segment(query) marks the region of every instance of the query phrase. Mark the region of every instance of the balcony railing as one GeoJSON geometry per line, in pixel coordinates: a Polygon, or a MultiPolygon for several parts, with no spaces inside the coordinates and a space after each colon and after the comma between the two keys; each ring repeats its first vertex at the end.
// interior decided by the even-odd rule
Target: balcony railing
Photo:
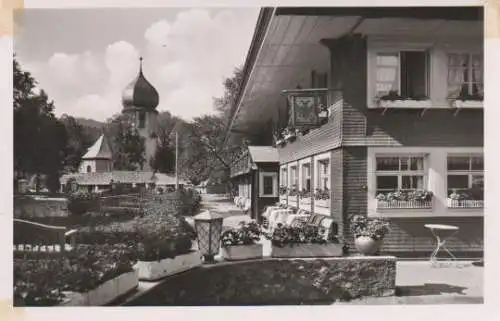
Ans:
{"type": "Polygon", "coordinates": [[[450,208],[483,208],[484,206],[484,200],[461,200],[447,199],[447,206],[450,208]]]}
{"type": "Polygon", "coordinates": [[[397,200],[385,201],[381,200],[377,200],[377,208],[386,209],[428,209],[432,208],[432,201],[415,200],[405,201],[397,200]]]}

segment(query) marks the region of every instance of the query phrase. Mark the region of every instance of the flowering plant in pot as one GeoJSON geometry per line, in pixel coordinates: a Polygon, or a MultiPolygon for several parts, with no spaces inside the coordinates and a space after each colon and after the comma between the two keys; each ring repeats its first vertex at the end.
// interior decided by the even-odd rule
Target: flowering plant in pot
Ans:
{"type": "Polygon", "coordinates": [[[285,186],[280,186],[279,190],[279,194],[282,195],[286,195],[287,191],[287,187],[285,186]]]}
{"type": "Polygon", "coordinates": [[[373,255],[377,254],[382,244],[383,240],[389,229],[389,221],[381,218],[371,218],[361,215],[356,215],[351,218],[350,227],[355,239],[355,246],[360,253],[364,255],[373,255]]]}
{"type": "Polygon", "coordinates": [[[262,235],[262,231],[259,225],[253,220],[249,222],[240,222],[238,227],[226,230],[221,234],[222,255],[225,260],[236,260],[260,258],[262,257],[262,244],[258,243],[262,235]]]}

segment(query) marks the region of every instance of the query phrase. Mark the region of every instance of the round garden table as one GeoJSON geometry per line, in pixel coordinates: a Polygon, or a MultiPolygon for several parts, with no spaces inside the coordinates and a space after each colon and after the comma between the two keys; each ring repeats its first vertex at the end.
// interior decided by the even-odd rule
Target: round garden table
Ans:
{"type": "Polygon", "coordinates": [[[436,262],[438,253],[441,249],[442,250],[448,253],[454,261],[456,258],[451,252],[445,245],[446,244],[446,240],[458,233],[459,229],[457,226],[437,224],[425,224],[424,226],[429,229],[433,235],[436,239],[437,243],[435,250],[431,253],[430,260],[432,262],[436,262]]]}

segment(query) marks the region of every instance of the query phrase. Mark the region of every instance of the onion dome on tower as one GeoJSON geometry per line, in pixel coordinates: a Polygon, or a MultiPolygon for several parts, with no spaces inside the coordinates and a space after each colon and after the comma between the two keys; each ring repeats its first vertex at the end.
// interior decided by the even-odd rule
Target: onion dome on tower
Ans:
{"type": "Polygon", "coordinates": [[[147,111],[155,111],[155,110],[159,103],[159,95],[157,91],[146,79],[143,74],[142,67],[142,62],[143,58],[141,56],[140,61],[140,67],[139,74],[124,90],[122,94],[122,103],[124,110],[131,109],[139,109],[147,111]]]}

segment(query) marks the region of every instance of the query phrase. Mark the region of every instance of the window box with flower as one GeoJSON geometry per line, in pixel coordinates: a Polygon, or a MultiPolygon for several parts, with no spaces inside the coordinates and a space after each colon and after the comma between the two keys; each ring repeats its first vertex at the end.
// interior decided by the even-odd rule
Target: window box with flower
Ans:
{"type": "Polygon", "coordinates": [[[381,108],[415,108],[419,109],[424,108],[428,108],[432,106],[432,103],[429,97],[423,95],[421,96],[405,96],[399,95],[397,91],[391,90],[388,94],[375,99],[376,105],[381,108]]]}
{"type": "Polygon", "coordinates": [[[376,196],[377,204],[377,208],[382,209],[428,209],[432,208],[433,193],[431,191],[419,190],[410,190],[408,191],[402,190],[392,192],[384,193],[380,193],[376,196]]]}
{"type": "Polygon", "coordinates": [[[472,189],[468,189],[458,190],[454,189],[447,199],[447,206],[450,208],[484,208],[484,196],[482,190],[472,189]]]}
{"type": "Polygon", "coordinates": [[[309,211],[311,210],[312,197],[312,193],[308,190],[307,189],[303,189],[298,193],[299,197],[299,208],[309,211]]]}
{"type": "Polygon", "coordinates": [[[297,205],[298,199],[298,195],[299,195],[298,191],[296,187],[291,187],[288,192],[288,205],[296,207],[297,205]]]}
{"type": "Polygon", "coordinates": [[[342,255],[342,248],[337,238],[329,235],[325,235],[326,229],[321,226],[315,226],[303,224],[296,226],[286,226],[279,223],[271,235],[271,256],[281,258],[304,257],[334,257],[342,255]]]}
{"type": "Polygon", "coordinates": [[[224,231],[221,236],[221,243],[222,257],[226,260],[230,261],[262,258],[263,254],[263,246],[259,243],[262,233],[260,226],[253,220],[250,222],[240,222],[238,227],[224,231]]]}
{"type": "Polygon", "coordinates": [[[314,195],[315,202],[314,200],[315,207],[326,208],[330,208],[330,192],[328,188],[320,189],[321,188],[316,188],[314,195]]]}

